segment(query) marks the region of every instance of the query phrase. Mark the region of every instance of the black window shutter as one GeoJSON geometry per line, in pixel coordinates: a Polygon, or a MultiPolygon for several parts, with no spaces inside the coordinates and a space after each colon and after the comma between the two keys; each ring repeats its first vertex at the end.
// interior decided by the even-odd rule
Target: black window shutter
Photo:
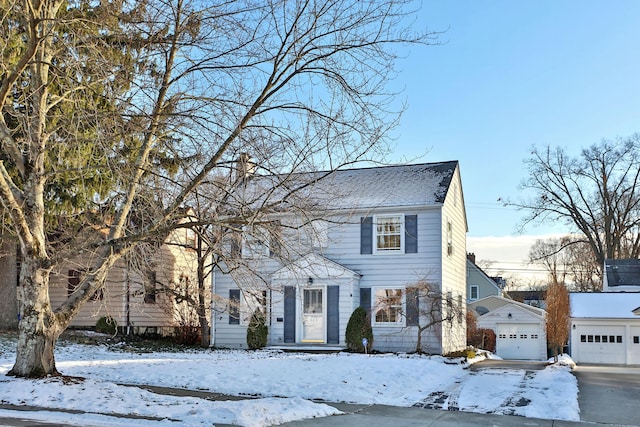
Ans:
{"type": "Polygon", "coordinates": [[[327,286],[327,343],[334,344],[339,344],[339,286],[327,286]]]}
{"type": "Polygon", "coordinates": [[[295,326],[296,322],[295,295],[295,287],[291,286],[285,286],[284,291],[284,343],[294,343],[296,331],[295,326]]]}
{"type": "Polygon", "coordinates": [[[240,314],[239,316],[240,308],[240,289],[230,289],[229,292],[229,305],[228,309],[229,313],[229,324],[233,324],[237,325],[240,324],[240,314]]]}
{"type": "Polygon", "coordinates": [[[360,306],[364,308],[368,316],[371,317],[371,288],[361,288],[360,291],[360,306]]]}
{"type": "Polygon", "coordinates": [[[230,243],[231,247],[230,254],[232,258],[240,258],[242,250],[242,234],[238,232],[232,231],[231,234],[231,241],[230,243]]]}
{"type": "Polygon", "coordinates": [[[373,250],[373,222],[372,217],[361,217],[361,242],[360,254],[372,254],[373,250]]]}
{"type": "Polygon", "coordinates": [[[418,253],[418,238],[417,219],[417,215],[405,215],[405,253],[418,253]]]}
{"type": "Polygon", "coordinates": [[[279,220],[272,222],[269,231],[270,242],[269,243],[269,257],[279,257],[281,254],[281,234],[280,227],[281,229],[281,224],[279,220]]]}
{"type": "Polygon", "coordinates": [[[417,289],[407,288],[406,291],[406,326],[419,326],[419,297],[417,289]]]}

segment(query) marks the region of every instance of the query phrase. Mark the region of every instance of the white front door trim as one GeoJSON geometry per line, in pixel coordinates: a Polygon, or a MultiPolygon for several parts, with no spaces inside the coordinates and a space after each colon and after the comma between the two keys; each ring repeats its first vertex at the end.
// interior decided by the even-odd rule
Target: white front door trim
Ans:
{"type": "Polygon", "coordinates": [[[301,333],[300,338],[300,343],[326,343],[327,304],[326,285],[313,285],[311,286],[300,286],[299,313],[300,313],[298,321],[301,333]]]}

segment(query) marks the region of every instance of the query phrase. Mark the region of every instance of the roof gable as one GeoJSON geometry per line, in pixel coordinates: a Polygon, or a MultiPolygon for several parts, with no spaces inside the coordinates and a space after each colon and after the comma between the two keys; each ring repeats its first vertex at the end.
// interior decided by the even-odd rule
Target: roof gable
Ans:
{"type": "Polygon", "coordinates": [[[483,283],[469,283],[472,285],[480,285],[484,284],[496,290],[499,295],[501,293],[501,289],[495,281],[490,277],[479,267],[474,263],[471,260],[467,259],[467,267],[469,270],[470,274],[476,273],[475,274],[482,279],[483,283]]]}
{"type": "Polygon", "coordinates": [[[526,317],[535,319],[537,321],[543,320],[545,311],[541,310],[540,312],[534,312],[524,307],[518,302],[513,301],[509,302],[503,306],[489,312],[488,314],[498,315],[507,314],[507,316],[512,313],[518,312],[522,313],[526,317]]]}
{"type": "Polygon", "coordinates": [[[499,296],[492,295],[487,297],[486,297],[469,304],[479,315],[479,311],[485,311],[483,314],[497,310],[505,306],[510,305],[529,312],[534,315],[540,317],[544,317],[545,313],[545,310],[499,296]],[[486,311],[482,309],[483,306],[486,310],[486,311]]]}
{"type": "Polygon", "coordinates": [[[320,255],[312,253],[310,253],[279,269],[272,274],[272,279],[298,279],[306,281],[309,278],[320,279],[355,278],[359,278],[360,274],[320,255]]]}

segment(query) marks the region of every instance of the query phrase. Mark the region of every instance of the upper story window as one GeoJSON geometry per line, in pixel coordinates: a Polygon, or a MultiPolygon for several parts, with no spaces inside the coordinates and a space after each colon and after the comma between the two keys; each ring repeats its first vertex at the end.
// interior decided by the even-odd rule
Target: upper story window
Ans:
{"type": "Polygon", "coordinates": [[[375,217],[375,244],[374,248],[376,253],[385,252],[403,252],[404,234],[404,217],[401,215],[389,215],[387,216],[379,216],[375,217]]]}
{"type": "Polygon", "coordinates": [[[191,249],[196,249],[197,245],[197,235],[195,231],[192,229],[189,228],[185,229],[185,244],[186,248],[191,249]]]}
{"type": "Polygon", "coordinates": [[[418,215],[410,215],[394,214],[392,215],[379,215],[372,217],[362,217],[360,221],[360,254],[412,254],[418,252],[418,215]]]}
{"type": "Polygon", "coordinates": [[[313,248],[324,248],[328,246],[328,222],[320,220],[316,220],[311,222],[309,231],[311,244],[313,248]]]}
{"type": "Polygon", "coordinates": [[[447,221],[447,255],[450,256],[453,254],[453,226],[451,221],[447,221]]]}
{"type": "Polygon", "coordinates": [[[270,255],[269,244],[270,237],[268,231],[260,227],[256,226],[250,227],[248,226],[244,228],[244,239],[241,250],[243,258],[252,258],[270,255]]]}
{"type": "Polygon", "coordinates": [[[471,285],[470,288],[470,300],[477,300],[479,297],[479,286],[477,285],[471,285]]]}

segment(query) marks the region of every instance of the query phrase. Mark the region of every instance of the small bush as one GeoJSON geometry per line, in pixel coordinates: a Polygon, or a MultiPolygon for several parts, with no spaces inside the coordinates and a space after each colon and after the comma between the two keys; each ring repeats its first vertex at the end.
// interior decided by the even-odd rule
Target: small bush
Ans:
{"type": "Polygon", "coordinates": [[[445,357],[451,359],[464,359],[464,361],[474,358],[477,354],[475,349],[474,349],[470,347],[463,350],[459,350],[448,353],[443,355],[445,357]]]}
{"type": "Polygon", "coordinates": [[[193,345],[200,342],[201,338],[200,326],[186,325],[181,325],[175,328],[174,333],[174,338],[177,343],[183,345],[193,345]]]}
{"type": "Polygon", "coordinates": [[[96,332],[114,335],[117,333],[117,322],[111,317],[102,317],[97,320],[95,328],[96,332]]]}
{"type": "Polygon", "coordinates": [[[268,335],[268,328],[266,324],[266,320],[264,315],[260,309],[257,307],[252,315],[248,326],[246,339],[249,349],[256,350],[264,347],[267,345],[268,335]]]}
{"type": "Polygon", "coordinates": [[[373,345],[373,333],[369,316],[367,315],[366,310],[362,307],[358,307],[353,312],[348,322],[345,334],[345,339],[347,347],[350,351],[359,352],[364,352],[364,349],[362,341],[363,337],[368,339],[367,351],[370,351],[373,345]]]}
{"type": "Polygon", "coordinates": [[[479,328],[475,330],[472,336],[468,337],[468,345],[474,346],[474,347],[492,352],[495,352],[496,348],[496,335],[494,331],[490,329],[483,328],[479,328]]]}

